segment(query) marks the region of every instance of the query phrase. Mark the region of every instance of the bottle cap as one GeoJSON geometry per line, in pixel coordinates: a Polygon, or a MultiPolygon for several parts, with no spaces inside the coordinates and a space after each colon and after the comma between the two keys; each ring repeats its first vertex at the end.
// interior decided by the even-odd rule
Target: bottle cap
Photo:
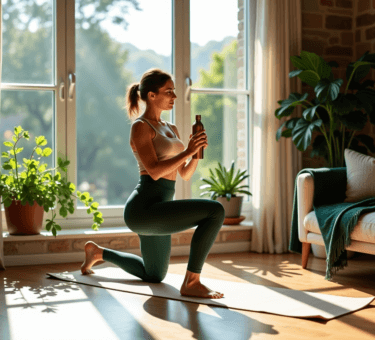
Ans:
{"type": "Polygon", "coordinates": [[[201,118],[201,115],[196,115],[196,118],[201,118]]]}

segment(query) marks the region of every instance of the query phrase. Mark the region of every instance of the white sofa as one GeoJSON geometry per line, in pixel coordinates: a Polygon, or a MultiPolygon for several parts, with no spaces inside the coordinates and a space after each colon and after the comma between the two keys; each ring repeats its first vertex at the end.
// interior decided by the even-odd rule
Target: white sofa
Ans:
{"type": "MultiPolygon", "coordinates": [[[[324,246],[324,242],[319,227],[316,215],[313,208],[314,186],[313,177],[308,173],[304,173],[299,175],[297,179],[298,217],[298,233],[300,242],[302,242],[302,267],[306,268],[312,243],[324,246]]],[[[346,248],[346,250],[371,254],[375,254],[375,212],[372,212],[361,215],[351,235],[351,245],[346,248]]]]}

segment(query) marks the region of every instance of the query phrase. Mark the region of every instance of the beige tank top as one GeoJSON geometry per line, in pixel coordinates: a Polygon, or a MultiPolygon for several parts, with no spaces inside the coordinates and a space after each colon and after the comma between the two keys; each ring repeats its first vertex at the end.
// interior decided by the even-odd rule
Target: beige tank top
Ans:
{"type": "MultiPolygon", "coordinates": [[[[173,130],[167,122],[168,126],[173,133],[175,137],[171,138],[163,135],[159,133],[155,126],[150,123],[147,119],[143,118],[136,118],[145,121],[155,130],[156,134],[152,140],[156,154],[158,158],[158,161],[162,161],[171,158],[184,150],[184,145],[182,141],[177,137],[173,130]]],[[[133,153],[138,163],[138,167],[140,172],[146,170],[137,152],[133,150],[133,153]]]]}

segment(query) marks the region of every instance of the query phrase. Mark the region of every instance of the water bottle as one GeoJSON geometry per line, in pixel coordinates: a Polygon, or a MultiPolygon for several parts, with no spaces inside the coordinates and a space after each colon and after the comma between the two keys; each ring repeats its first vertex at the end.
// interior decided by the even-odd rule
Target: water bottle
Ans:
{"type": "MultiPolygon", "coordinates": [[[[192,134],[194,135],[199,132],[205,129],[201,121],[201,115],[196,115],[196,120],[192,127],[192,134]]],[[[198,151],[197,153],[192,156],[192,159],[203,159],[203,155],[204,147],[203,145],[198,151]]]]}

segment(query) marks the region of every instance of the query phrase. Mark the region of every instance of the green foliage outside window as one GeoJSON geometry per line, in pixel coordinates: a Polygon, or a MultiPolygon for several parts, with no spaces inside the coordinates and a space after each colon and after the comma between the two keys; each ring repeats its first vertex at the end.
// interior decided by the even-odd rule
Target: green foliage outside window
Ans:
{"type": "MultiPolygon", "coordinates": [[[[210,176],[209,169],[214,169],[218,161],[223,159],[223,118],[225,105],[232,112],[237,112],[237,96],[204,94],[193,94],[191,97],[191,115],[193,122],[195,119],[195,115],[200,114],[207,133],[209,145],[204,152],[204,159],[199,161],[197,169],[192,178],[192,196],[199,197],[202,190],[198,187],[202,184],[200,180],[201,176],[205,178],[210,176]]],[[[191,87],[204,88],[216,88],[221,89],[225,87],[230,88],[237,88],[237,40],[233,40],[231,43],[224,47],[222,52],[213,53],[209,71],[200,70],[199,80],[191,87]]],[[[232,119],[236,122],[236,116],[232,119]]]]}
{"type": "MultiPolygon", "coordinates": [[[[76,69],[77,165],[78,187],[84,181],[90,183],[89,193],[96,198],[100,205],[123,205],[140,177],[138,172],[128,169],[138,169],[129,144],[130,127],[124,106],[126,88],[131,82],[139,81],[135,72],[129,65],[129,51],[120,43],[114,41],[100,25],[102,19],[109,16],[109,11],[112,5],[120,6],[125,14],[128,7],[140,8],[136,0],[109,0],[97,7],[93,13],[88,14],[82,9],[93,1],[76,0],[76,27],[79,32],[76,36],[76,69]]],[[[52,84],[52,77],[54,70],[52,66],[53,36],[51,7],[36,4],[33,0],[9,0],[3,5],[3,68],[2,77],[4,82],[40,84],[52,84]],[[38,21],[38,31],[31,32],[29,24],[21,22],[21,14],[31,16],[38,21]]],[[[22,125],[24,129],[30,131],[30,137],[43,135],[53,142],[55,134],[54,127],[54,96],[52,91],[44,91],[2,90],[1,123],[8,122],[11,129],[15,126],[22,125]]],[[[199,197],[199,177],[207,177],[209,167],[213,168],[218,160],[222,159],[223,106],[236,110],[236,96],[212,95],[192,95],[192,117],[201,113],[207,131],[211,131],[208,149],[196,173],[192,190],[199,197]]],[[[203,87],[222,88],[226,87],[237,88],[237,41],[234,39],[219,52],[212,55],[209,70],[200,70],[199,79],[194,86],[203,87]]],[[[8,141],[3,123],[0,127],[0,142],[8,141]]],[[[127,23],[124,18],[114,18],[117,24],[126,28],[127,23]]],[[[32,148],[25,143],[21,145],[27,154],[32,152],[32,148]]],[[[52,158],[47,160],[49,169],[54,166],[52,158]]],[[[152,66],[165,68],[165,64],[152,66]]]]}

